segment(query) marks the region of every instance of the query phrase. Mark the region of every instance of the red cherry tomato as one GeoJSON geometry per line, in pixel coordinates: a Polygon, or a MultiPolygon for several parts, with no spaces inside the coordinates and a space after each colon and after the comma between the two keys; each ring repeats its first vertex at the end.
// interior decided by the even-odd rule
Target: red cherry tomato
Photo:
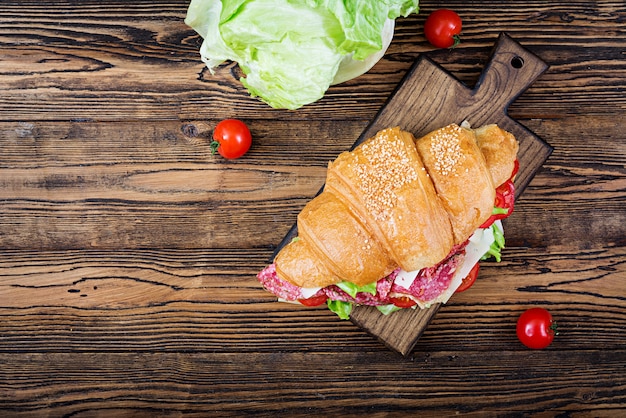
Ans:
{"type": "Polygon", "coordinates": [[[527,347],[533,349],[541,349],[545,348],[551,344],[556,334],[556,324],[553,320],[552,315],[545,308],[531,308],[522,313],[517,321],[516,332],[519,340],[527,347]]]}
{"type": "Polygon", "coordinates": [[[476,280],[479,271],[480,265],[477,263],[470,271],[468,275],[463,279],[461,285],[457,288],[456,293],[459,293],[464,291],[468,289],[473,285],[476,280]]]}
{"type": "Polygon", "coordinates": [[[314,307],[312,306],[317,306],[321,305],[327,301],[327,295],[323,294],[319,295],[304,299],[298,299],[298,302],[305,306],[314,307]]]}
{"type": "Polygon", "coordinates": [[[214,140],[211,144],[213,154],[216,149],[219,154],[228,159],[235,159],[244,155],[250,148],[252,141],[251,133],[246,125],[242,121],[235,119],[225,119],[218,123],[214,130],[213,135],[214,140]]]}
{"type": "Polygon", "coordinates": [[[447,9],[440,9],[431,13],[426,20],[424,26],[424,31],[426,39],[434,46],[440,48],[452,48],[456,46],[460,43],[460,35],[462,28],[462,21],[458,14],[451,10],[447,9]]]}
{"type": "Polygon", "coordinates": [[[391,298],[390,299],[391,303],[393,303],[396,307],[403,308],[410,308],[417,304],[416,303],[416,302],[410,298],[405,296],[401,296],[403,297],[391,298]]]}

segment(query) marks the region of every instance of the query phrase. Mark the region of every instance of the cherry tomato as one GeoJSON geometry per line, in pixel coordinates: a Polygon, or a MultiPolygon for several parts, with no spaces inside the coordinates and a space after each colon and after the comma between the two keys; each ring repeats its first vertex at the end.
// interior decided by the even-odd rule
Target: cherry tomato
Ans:
{"type": "Polygon", "coordinates": [[[213,137],[214,141],[210,144],[213,154],[216,150],[219,154],[228,159],[235,159],[244,155],[250,148],[252,140],[250,132],[244,122],[236,119],[225,119],[218,123],[213,132],[213,137]]]}
{"type": "Polygon", "coordinates": [[[401,296],[403,297],[394,298],[390,298],[391,303],[400,308],[410,308],[417,304],[416,303],[416,302],[410,298],[405,296],[401,296]]]}
{"type": "Polygon", "coordinates": [[[447,9],[440,9],[431,13],[426,20],[424,26],[424,32],[427,40],[434,46],[440,48],[452,48],[456,46],[460,43],[460,35],[462,28],[462,21],[458,14],[451,10],[447,9]]]}
{"type": "Polygon", "coordinates": [[[324,294],[319,294],[321,295],[314,296],[304,299],[298,299],[298,302],[305,306],[313,307],[314,306],[318,306],[323,304],[327,301],[328,297],[324,294]]]}
{"type": "Polygon", "coordinates": [[[541,349],[545,348],[551,344],[556,334],[556,324],[553,320],[552,316],[549,311],[543,308],[531,308],[522,313],[517,321],[516,332],[519,340],[527,347],[533,349],[541,349]]]}
{"type": "Polygon", "coordinates": [[[461,285],[457,288],[456,293],[459,293],[464,291],[468,289],[473,285],[477,278],[480,266],[479,263],[475,263],[477,264],[472,268],[468,274],[462,281],[461,285]]]}

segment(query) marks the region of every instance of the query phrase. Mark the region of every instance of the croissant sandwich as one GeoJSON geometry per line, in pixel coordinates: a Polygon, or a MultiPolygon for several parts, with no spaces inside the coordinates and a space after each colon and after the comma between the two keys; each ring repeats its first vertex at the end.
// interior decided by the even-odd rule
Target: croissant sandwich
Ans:
{"type": "Polygon", "coordinates": [[[477,274],[479,260],[492,257],[499,261],[504,239],[501,220],[512,213],[514,202],[514,188],[512,180],[518,169],[517,154],[519,146],[514,136],[495,125],[488,125],[475,129],[462,125],[451,124],[416,140],[412,134],[396,127],[383,130],[329,164],[325,186],[321,193],[306,205],[297,218],[298,236],[280,250],[274,259],[257,277],[263,286],[281,300],[311,306],[325,304],[343,319],[348,319],[354,304],[375,306],[385,314],[404,308],[427,308],[433,304],[447,302],[453,293],[465,287],[464,281],[473,282],[477,274]]]}

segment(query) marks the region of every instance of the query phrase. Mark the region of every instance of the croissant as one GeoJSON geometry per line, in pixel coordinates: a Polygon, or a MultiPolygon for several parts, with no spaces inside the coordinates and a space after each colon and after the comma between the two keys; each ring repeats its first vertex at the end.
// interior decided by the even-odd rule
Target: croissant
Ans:
{"type": "MultiPolygon", "coordinates": [[[[487,125],[477,129],[451,124],[416,140],[412,134],[397,127],[382,130],[349,152],[344,152],[328,165],[326,181],[323,191],[306,205],[297,217],[298,237],[281,249],[276,256],[272,265],[258,276],[267,289],[287,300],[301,300],[308,289],[320,296],[330,297],[328,288],[339,294],[348,282],[358,288],[375,284],[366,297],[359,292],[338,299],[353,302],[377,305],[388,304],[400,284],[411,287],[414,282],[398,282],[407,271],[427,284],[439,277],[447,276],[446,288],[464,255],[469,239],[492,214],[496,195],[496,188],[511,178],[519,146],[514,136],[495,125],[487,125]]],[[[420,296],[406,291],[410,298],[420,300],[420,296]]]]}

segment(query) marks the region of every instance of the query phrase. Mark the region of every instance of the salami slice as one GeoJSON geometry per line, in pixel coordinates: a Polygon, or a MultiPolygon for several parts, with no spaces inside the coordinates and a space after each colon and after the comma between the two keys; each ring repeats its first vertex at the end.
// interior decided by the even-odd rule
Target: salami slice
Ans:
{"type": "Polygon", "coordinates": [[[448,258],[444,263],[437,264],[437,266],[420,270],[416,278],[408,289],[394,283],[391,290],[395,294],[409,295],[418,300],[426,302],[436,299],[440,295],[448,288],[453,277],[457,267],[463,259],[463,253],[458,253],[448,258]]]}
{"type": "Polygon", "coordinates": [[[302,288],[286,281],[278,277],[276,273],[275,264],[271,264],[261,271],[257,276],[257,278],[264,288],[275,295],[279,298],[289,301],[295,301],[303,298],[302,292],[302,288]]]}

